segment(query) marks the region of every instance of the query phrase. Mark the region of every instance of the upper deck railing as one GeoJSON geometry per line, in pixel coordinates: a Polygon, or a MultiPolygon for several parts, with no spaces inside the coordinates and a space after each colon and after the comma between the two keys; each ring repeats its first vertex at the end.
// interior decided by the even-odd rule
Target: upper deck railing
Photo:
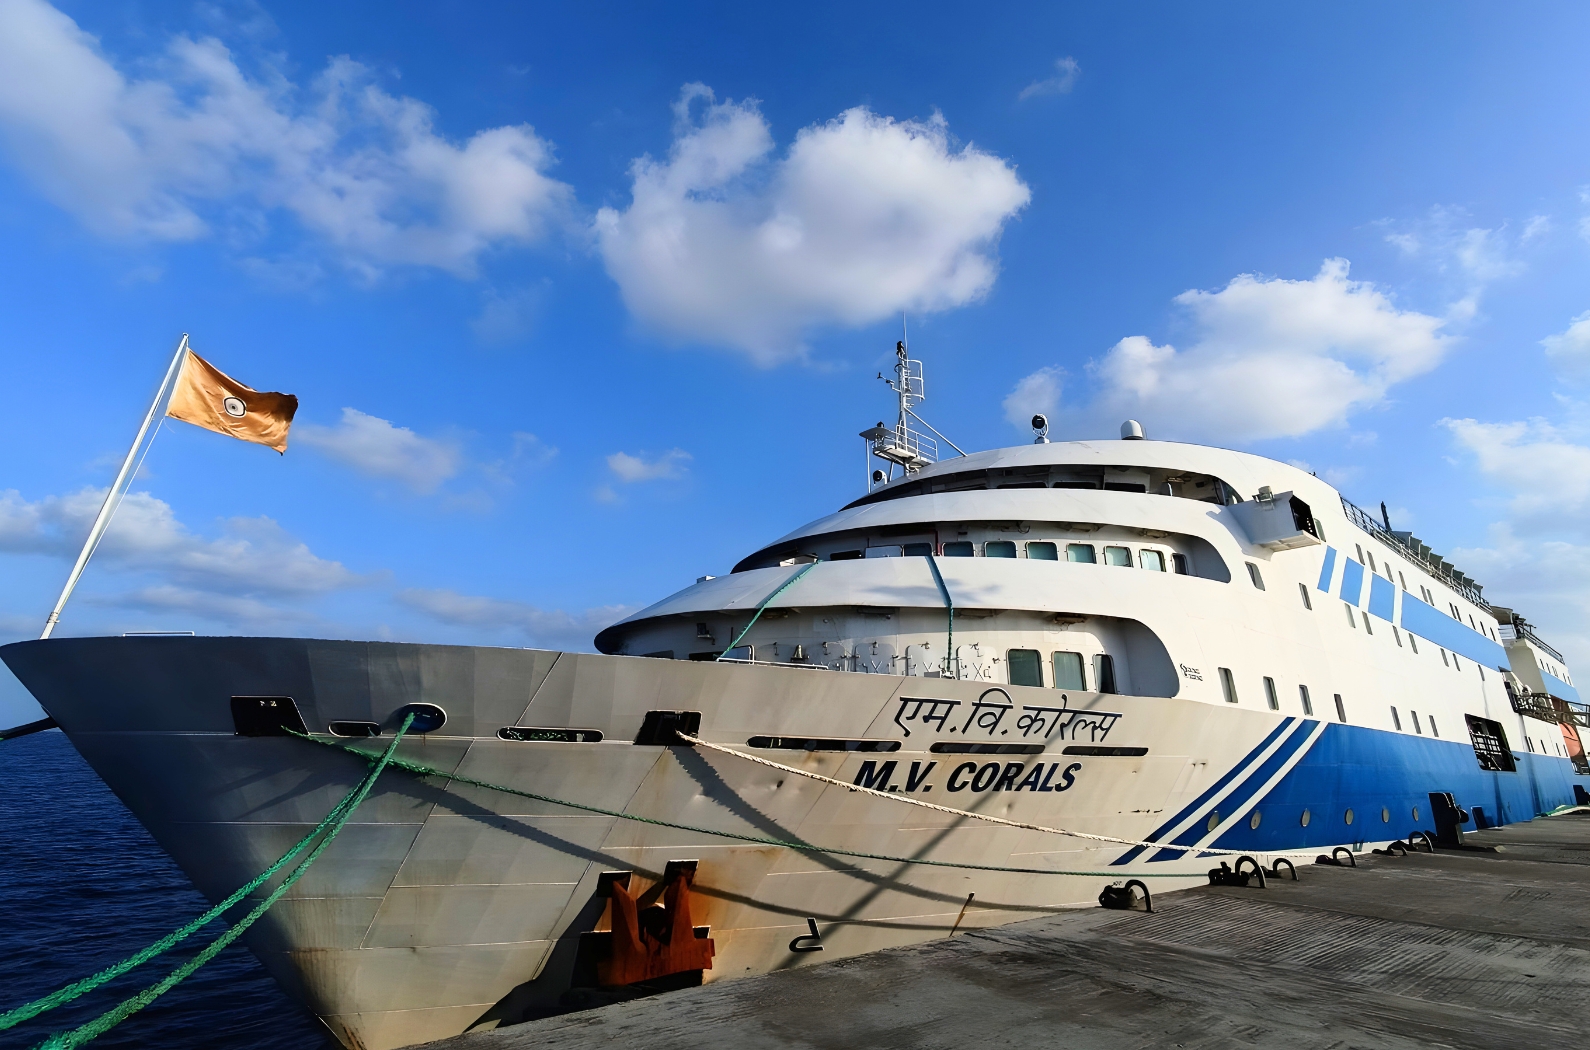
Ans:
{"type": "Polygon", "coordinates": [[[1489,610],[1491,606],[1482,596],[1482,586],[1459,572],[1410,533],[1392,531],[1381,522],[1341,496],[1342,507],[1350,521],[1383,542],[1398,547],[1408,559],[1442,581],[1479,607],[1489,610]]]}
{"type": "Polygon", "coordinates": [[[1499,629],[1499,635],[1505,641],[1521,639],[1527,640],[1545,653],[1551,656],[1560,663],[1567,663],[1566,658],[1556,649],[1539,638],[1528,625],[1515,622],[1510,624],[1500,624],[1499,629]]]}

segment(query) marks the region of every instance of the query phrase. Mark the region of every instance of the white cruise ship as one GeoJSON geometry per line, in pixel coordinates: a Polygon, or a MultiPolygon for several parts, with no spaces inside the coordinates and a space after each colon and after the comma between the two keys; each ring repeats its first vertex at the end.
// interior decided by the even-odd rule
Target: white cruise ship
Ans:
{"type": "Polygon", "coordinates": [[[346,748],[378,752],[409,713],[418,717],[389,769],[332,846],[247,936],[252,951],[348,1048],[382,1050],[644,992],[810,964],[1084,905],[1133,879],[1156,891],[1197,884],[1210,866],[1246,853],[1262,863],[1518,821],[1590,798],[1580,728],[1590,723],[1563,657],[1426,545],[1293,466],[1229,450],[1146,439],[1130,421],[1119,439],[1047,442],[1041,417],[1035,444],[943,458],[916,415],[922,369],[899,348],[897,420],[866,431],[871,481],[862,499],[749,553],[728,576],[708,577],[599,633],[595,653],[289,638],[148,637],[57,639],[10,644],[0,654],[86,758],[207,896],[218,901],[265,869],[328,813],[370,767],[346,748]]]}

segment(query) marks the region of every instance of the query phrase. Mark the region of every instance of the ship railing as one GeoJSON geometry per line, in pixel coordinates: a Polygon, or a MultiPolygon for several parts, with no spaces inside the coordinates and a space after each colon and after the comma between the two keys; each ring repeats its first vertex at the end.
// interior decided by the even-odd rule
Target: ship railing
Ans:
{"type": "Polygon", "coordinates": [[[937,441],[908,425],[898,425],[891,429],[883,430],[873,439],[872,452],[879,457],[913,467],[923,466],[938,462],[937,441]]]}
{"type": "Polygon", "coordinates": [[[1411,561],[1442,581],[1477,606],[1488,610],[1492,607],[1482,596],[1482,587],[1443,561],[1409,533],[1393,532],[1383,523],[1342,496],[1341,503],[1348,519],[1380,541],[1396,547],[1411,561]]]}
{"type": "Polygon", "coordinates": [[[1567,724],[1590,729],[1590,705],[1566,701],[1542,692],[1512,693],[1510,697],[1513,710],[1523,715],[1555,724],[1567,724]]]}
{"type": "Polygon", "coordinates": [[[1498,626],[1499,636],[1505,641],[1526,640],[1546,654],[1552,656],[1558,663],[1567,663],[1566,658],[1556,649],[1539,638],[1527,624],[1505,623],[1498,626]]]}

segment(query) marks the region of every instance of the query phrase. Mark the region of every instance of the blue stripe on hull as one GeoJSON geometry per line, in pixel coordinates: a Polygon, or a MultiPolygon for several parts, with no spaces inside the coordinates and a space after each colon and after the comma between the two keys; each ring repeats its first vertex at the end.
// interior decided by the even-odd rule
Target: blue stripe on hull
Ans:
{"type": "Polygon", "coordinates": [[[1254,807],[1262,821],[1256,830],[1245,819],[1219,837],[1213,845],[1223,849],[1266,852],[1403,838],[1413,830],[1434,829],[1428,793],[1451,792],[1464,809],[1482,808],[1491,825],[1523,821],[1575,801],[1574,783],[1590,787],[1590,777],[1576,776],[1568,759],[1516,752],[1517,773],[1488,772],[1480,768],[1469,744],[1332,723],[1293,769],[1254,807]],[[1355,821],[1349,826],[1344,815],[1351,808],[1355,821]],[[1304,827],[1301,818],[1309,810],[1310,822],[1304,827]]]}

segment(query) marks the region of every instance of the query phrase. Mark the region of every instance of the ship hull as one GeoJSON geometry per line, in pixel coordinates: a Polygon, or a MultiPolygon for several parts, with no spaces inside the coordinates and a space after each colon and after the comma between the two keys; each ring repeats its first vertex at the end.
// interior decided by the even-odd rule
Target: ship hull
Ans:
{"type": "Polygon", "coordinates": [[[716,945],[708,981],[823,961],[1094,903],[1105,885],[1140,877],[1156,892],[1201,882],[1209,857],[1025,830],[902,804],[705,749],[635,742],[649,712],[699,712],[701,738],[810,772],[972,812],[1121,839],[1243,850],[1264,860],[1282,852],[1380,844],[1432,826],[1429,792],[1448,792],[1502,824],[1573,802],[1576,777],[1568,760],[1520,753],[1516,774],[1483,771],[1470,745],[1180,699],[1107,695],[950,680],[494,648],[254,638],[107,638],[18,643],[0,653],[82,754],[207,896],[218,900],[255,876],[324,817],[367,771],[359,757],[291,736],[240,736],[231,697],[290,697],[309,732],[325,743],[334,720],[384,724],[382,737],[349,743],[372,750],[388,740],[396,711],[427,703],[447,712],[442,729],[403,740],[399,756],[451,774],[643,819],[627,819],[396,769],[386,773],[332,846],[245,939],[277,979],[348,1047],[383,1050],[571,1007],[589,982],[591,932],[605,926],[602,872],[630,871],[635,893],[657,885],[671,861],[696,862],[691,908],[716,945]],[[602,733],[600,743],[501,739],[499,730],[511,726],[602,733]],[[781,740],[847,740],[892,750],[816,751],[764,745],[781,740]],[[791,951],[812,919],[820,932],[822,952],[791,951]]]}

